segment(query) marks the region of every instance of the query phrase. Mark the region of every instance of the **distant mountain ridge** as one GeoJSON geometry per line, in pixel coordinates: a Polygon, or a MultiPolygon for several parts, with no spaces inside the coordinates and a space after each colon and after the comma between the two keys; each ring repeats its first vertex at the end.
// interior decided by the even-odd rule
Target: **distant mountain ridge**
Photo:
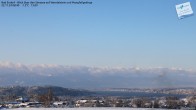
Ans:
{"type": "Polygon", "coordinates": [[[172,94],[187,95],[196,95],[196,86],[195,88],[193,87],[185,87],[177,88],[173,87],[175,88],[144,88],[146,89],[142,88],[112,88],[96,89],[91,91],[101,91],[116,92],[127,92],[142,93],[152,93],[167,94],[172,94]]]}
{"type": "Polygon", "coordinates": [[[36,86],[28,87],[14,86],[10,86],[8,87],[0,87],[0,94],[1,96],[8,95],[25,96],[27,96],[31,94],[36,95],[40,95],[44,94],[48,92],[48,90],[51,90],[53,92],[54,96],[85,96],[90,95],[95,93],[85,90],[70,89],[61,87],[53,86],[36,86]]]}

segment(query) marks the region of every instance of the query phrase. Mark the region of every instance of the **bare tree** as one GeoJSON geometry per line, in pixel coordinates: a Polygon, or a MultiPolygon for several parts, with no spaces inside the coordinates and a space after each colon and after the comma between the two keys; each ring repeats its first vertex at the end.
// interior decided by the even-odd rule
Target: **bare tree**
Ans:
{"type": "Polygon", "coordinates": [[[52,101],[53,101],[53,93],[51,89],[49,89],[47,93],[39,96],[39,101],[43,103],[44,107],[49,107],[50,106],[52,101]]]}

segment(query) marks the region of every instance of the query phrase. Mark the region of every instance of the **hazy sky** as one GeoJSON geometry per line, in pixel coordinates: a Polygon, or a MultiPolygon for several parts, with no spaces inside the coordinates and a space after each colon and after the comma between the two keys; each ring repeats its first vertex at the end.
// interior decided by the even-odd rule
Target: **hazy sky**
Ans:
{"type": "MultiPolygon", "coordinates": [[[[190,68],[194,69],[196,66],[196,20],[195,16],[190,17],[182,20],[178,20],[175,8],[175,5],[181,3],[188,1],[189,0],[94,0],[92,5],[52,5],[27,8],[4,8],[0,7],[0,61],[20,62],[26,64],[43,64],[77,65],[94,66],[120,66],[161,67],[171,67],[190,68]]],[[[190,0],[194,12],[196,12],[196,0],[190,0]]]]}

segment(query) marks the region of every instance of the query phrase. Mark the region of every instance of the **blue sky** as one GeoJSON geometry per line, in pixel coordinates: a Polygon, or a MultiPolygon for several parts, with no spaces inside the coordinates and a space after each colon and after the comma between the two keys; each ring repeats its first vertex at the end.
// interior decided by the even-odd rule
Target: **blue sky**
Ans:
{"type": "MultiPolygon", "coordinates": [[[[94,66],[120,66],[127,67],[131,66],[148,67],[169,67],[190,68],[194,69],[196,66],[196,20],[195,16],[190,17],[182,20],[178,20],[175,8],[175,5],[188,1],[186,0],[140,0],[92,0],[94,5],[56,5],[40,6],[36,8],[4,8],[0,7],[0,61],[20,62],[26,64],[43,64],[77,65],[94,66]]],[[[196,0],[190,0],[194,12],[196,12],[196,0]]]]}

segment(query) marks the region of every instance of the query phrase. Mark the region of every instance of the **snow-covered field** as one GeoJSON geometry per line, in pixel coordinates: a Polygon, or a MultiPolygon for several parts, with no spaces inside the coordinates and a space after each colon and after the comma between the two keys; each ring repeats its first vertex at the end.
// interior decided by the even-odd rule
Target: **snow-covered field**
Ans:
{"type": "MultiPolygon", "coordinates": [[[[16,109],[11,109],[14,110],[156,110],[151,108],[150,109],[142,108],[141,108],[20,108],[16,109]]],[[[159,110],[165,110],[163,109],[156,109],[159,110]]]]}

